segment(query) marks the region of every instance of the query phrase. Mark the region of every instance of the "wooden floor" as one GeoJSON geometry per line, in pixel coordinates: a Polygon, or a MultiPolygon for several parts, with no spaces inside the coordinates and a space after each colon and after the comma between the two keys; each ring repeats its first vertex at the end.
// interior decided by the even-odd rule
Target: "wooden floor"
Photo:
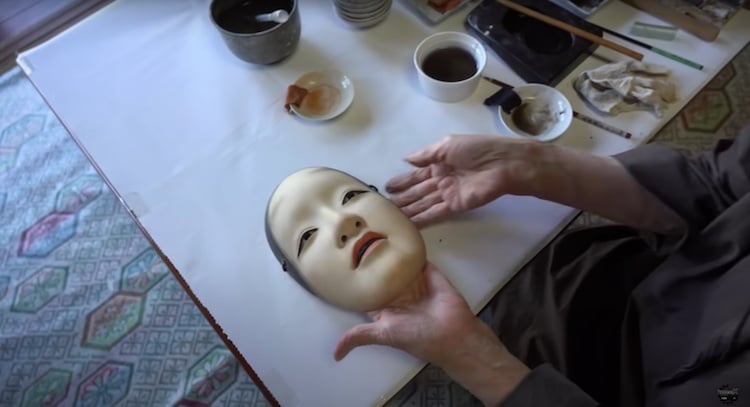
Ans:
{"type": "Polygon", "coordinates": [[[4,72],[14,66],[16,57],[19,52],[29,48],[53,36],[62,30],[78,21],[112,0],[0,0],[0,72],[4,72]]]}

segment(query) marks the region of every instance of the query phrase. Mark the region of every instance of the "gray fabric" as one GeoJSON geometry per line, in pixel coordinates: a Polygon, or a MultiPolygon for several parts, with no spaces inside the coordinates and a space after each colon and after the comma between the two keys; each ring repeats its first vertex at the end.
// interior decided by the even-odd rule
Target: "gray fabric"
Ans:
{"type": "Polygon", "coordinates": [[[596,406],[597,402],[592,399],[586,394],[577,389],[573,383],[568,380],[553,368],[548,365],[541,365],[530,372],[519,385],[516,390],[501,403],[501,407],[523,406],[528,407],[546,407],[550,406],[563,407],[575,407],[596,406]]]}
{"type": "MultiPolygon", "coordinates": [[[[643,367],[644,397],[647,405],[706,405],[717,402],[717,389],[723,386],[750,385],[750,370],[748,349],[750,345],[750,296],[747,291],[750,286],[750,184],[750,132],[747,128],[734,140],[721,140],[713,150],[691,157],[675,155],[656,161],[650,148],[640,156],[629,153],[619,157],[639,182],[684,218],[688,226],[688,236],[676,252],[655,269],[633,293],[631,305],[639,315],[639,327],[643,367]]],[[[732,405],[750,405],[750,397],[745,397],[732,405]]]]}
{"type": "MultiPolygon", "coordinates": [[[[492,302],[487,321],[511,352],[532,368],[547,364],[559,371],[593,398],[605,405],[619,405],[622,363],[621,356],[626,361],[639,360],[636,347],[634,352],[622,353],[620,340],[626,315],[626,305],[631,292],[662,260],[639,235],[636,230],[616,225],[574,230],[562,236],[540,254],[523,272],[516,275],[492,302]]],[[[544,393],[547,385],[543,379],[537,384],[524,386],[529,391],[544,393]]],[[[639,370],[641,366],[637,365],[626,370],[639,370]]],[[[638,405],[636,402],[622,405],[638,405]]]]}
{"type": "MultiPolygon", "coordinates": [[[[577,392],[585,392],[604,405],[690,406],[721,405],[720,396],[750,388],[750,306],[750,193],[750,131],[745,130],[734,140],[721,140],[713,150],[690,156],[662,147],[644,146],[617,156],[639,182],[683,218],[685,224],[684,235],[677,239],[666,239],[620,226],[609,226],[579,230],[568,233],[542,253],[526,271],[512,280],[493,304],[491,325],[511,351],[532,367],[548,363],[577,385],[566,390],[573,398],[577,392]]],[[[509,400],[528,400],[517,392],[545,392],[550,383],[543,375],[533,376],[517,389],[509,400]]],[[[750,405],[750,397],[739,397],[731,402],[733,406],[750,405]]]]}

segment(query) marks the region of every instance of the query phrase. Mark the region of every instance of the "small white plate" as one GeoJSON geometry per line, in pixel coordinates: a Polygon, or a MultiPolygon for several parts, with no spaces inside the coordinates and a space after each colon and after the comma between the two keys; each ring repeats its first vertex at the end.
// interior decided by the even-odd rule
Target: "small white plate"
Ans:
{"type": "Polygon", "coordinates": [[[298,78],[294,85],[307,89],[308,93],[299,106],[291,106],[291,110],[301,118],[318,121],[330,120],[342,114],[352,103],[354,95],[354,88],[350,79],[341,72],[334,70],[309,71],[298,78]]]}
{"type": "Polygon", "coordinates": [[[537,112],[544,112],[544,114],[537,114],[536,117],[545,117],[550,122],[543,131],[537,134],[532,134],[521,129],[513,118],[513,115],[505,112],[500,105],[498,108],[498,112],[500,119],[506,127],[513,133],[518,136],[528,138],[532,138],[539,141],[551,141],[561,136],[569,127],[572,121],[573,115],[572,108],[570,103],[563,93],[552,87],[540,84],[526,84],[512,89],[518,94],[521,99],[523,104],[527,104],[534,107],[537,112]]]}

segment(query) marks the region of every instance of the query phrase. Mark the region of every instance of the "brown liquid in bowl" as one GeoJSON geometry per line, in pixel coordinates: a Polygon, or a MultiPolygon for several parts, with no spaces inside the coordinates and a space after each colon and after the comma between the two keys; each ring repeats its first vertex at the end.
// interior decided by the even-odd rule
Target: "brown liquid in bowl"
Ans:
{"type": "Polygon", "coordinates": [[[323,116],[329,113],[337,106],[341,99],[341,92],[334,86],[326,84],[322,84],[309,89],[307,94],[300,105],[300,109],[310,116],[323,116]]]}
{"type": "Polygon", "coordinates": [[[473,76],[477,71],[477,64],[472,54],[468,51],[462,48],[453,46],[445,48],[437,49],[429,53],[424,59],[421,65],[422,70],[426,74],[434,79],[445,82],[457,82],[465,80],[473,76]]]}

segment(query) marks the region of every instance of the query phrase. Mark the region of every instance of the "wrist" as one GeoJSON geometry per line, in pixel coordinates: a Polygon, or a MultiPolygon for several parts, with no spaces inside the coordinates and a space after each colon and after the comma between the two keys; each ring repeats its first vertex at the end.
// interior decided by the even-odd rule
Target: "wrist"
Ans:
{"type": "MultiPolygon", "coordinates": [[[[513,161],[515,164],[507,167],[510,172],[507,178],[512,181],[509,186],[510,193],[514,195],[527,196],[539,196],[546,190],[548,185],[554,181],[555,174],[554,169],[557,165],[560,153],[557,146],[551,144],[536,142],[524,142],[518,144],[518,153],[513,161]]],[[[507,165],[507,159],[500,165],[507,165]]]]}
{"type": "Polygon", "coordinates": [[[445,360],[438,364],[450,377],[483,402],[486,406],[494,406],[499,404],[512,392],[528,373],[529,369],[509,352],[492,331],[478,319],[476,329],[461,338],[461,345],[445,360]]]}

